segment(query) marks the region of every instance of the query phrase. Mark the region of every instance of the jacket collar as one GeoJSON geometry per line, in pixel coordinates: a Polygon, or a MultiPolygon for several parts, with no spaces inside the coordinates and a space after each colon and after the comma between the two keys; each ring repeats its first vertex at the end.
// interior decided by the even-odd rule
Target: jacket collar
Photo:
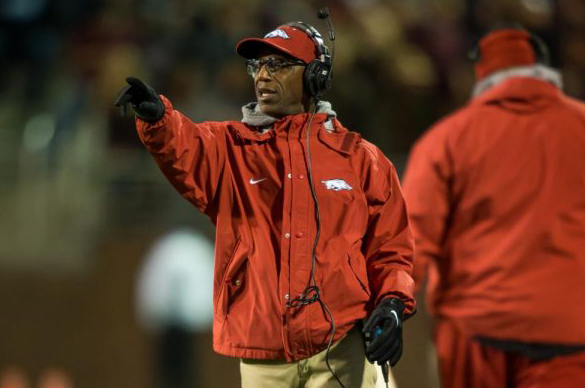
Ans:
{"type": "MultiPolygon", "coordinates": [[[[240,138],[255,141],[265,141],[275,136],[274,127],[286,126],[295,123],[304,124],[311,114],[309,113],[302,113],[295,115],[288,115],[281,118],[276,118],[266,115],[260,111],[257,102],[251,102],[242,107],[243,117],[241,121],[246,125],[233,127],[240,138]]],[[[329,102],[325,101],[320,101],[317,106],[317,112],[314,117],[312,127],[314,125],[318,126],[317,135],[320,141],[329,147],[343,154],[349,155],[353,153],[356,145],[361,138],[358,133],[352,132],[343,127],[336,117],[336,113],[329,102]]]]}
{"type": "Polygon", "coordinates": [[[498,104],[517,111],[531,111],[541,109],[547,106],[553,101],[558,99],[562,96],[562,91],[554,85],[548,82],[530,77],[514,77],[504,81],[503,83],[488,90],[472,100],[470,104],[498,104]]]}
{"type": "MultiPolygon", "coordinates": [[[[265,114],[260,111],[259,106],[257,102],[250,102],[242,107],[243,117],[241,121],[244,123],[254,127],[266,127],[271,125],[280,119],[270,116],[265,114]]],[[[331,104],[326,101],[319,101],[317,105],[317,114],[322,113],[326,114],[329,117],[336,117],[336,112],[332,108],[331,104]]]]}
{"type": "MultiPolygon", "coordinates": [[[[273,137],[275,134],[274,128],[278,128],[289,125],[292,123],[303,123],[311,115],[308,113],[302,113],[294,115],[287,115],[281,118],[276,118],[262,113],[259,108],[257,102],[250,102],[242,107],[243,116],[241,122],[246,125],[240,126],[234,126],[234,128],[240,138],[256,141],[264,141],[273,137]]],[[[317,111],[313,120],[313,124],[319,124],[336,118],[336,112],[332,110],[331,104],[326,101],[320,101],[317,106],[317,111]]]]}
{"type": "Polygon", "coordinates": [[[475,84],[472,93],[472,98],[480,95],[497,85],[503,83],[511,78],[520,77],[536,79],[550,83],[562,90],[563,85],[562,78],[559,72],[550,67],[539,64],[536,65],[522,66],[510,68],[493,73],[475,84]]]}

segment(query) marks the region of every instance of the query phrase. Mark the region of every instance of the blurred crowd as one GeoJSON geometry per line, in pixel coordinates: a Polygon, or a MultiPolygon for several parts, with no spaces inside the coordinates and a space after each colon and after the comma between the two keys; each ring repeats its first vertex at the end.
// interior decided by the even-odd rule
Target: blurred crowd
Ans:
{"type": "MultiPolygon", "coordinates": [[[[91,0],[82,2],[70,0],[5,0],[0,7],[0,56],[3,66],[0,82],[2,121],[22,121],[11,130],[17,138],[27,120],[40,112],[49,112],[56,128],[49,145],[58,158],[59,149],[85,120],[105,119],[103,132],[108,132],[110,140],[124,142],[128,129],[112,116],[111,103],[125,76],[132,74],[146,78],[196,120],[239,117],[239,106],[253,97],[251,85],[245,74],[242,60],[234,54],[234,44],[243,37],[262,35],[282,22],[304,19],[325,33],[326,28],[315,16],[316,10],[326,3],[331,8],[334,24],[337,28],[337,49],[335,65],[335,86],[328,98],[333,100],[344,122],[367,136],[381,139],[388,152],[403,152],[420,133],[440,115],[466,99],[473,78],[465,56],[481,32],[503,22],[517,21],[543,37],[552,46],[554,65],[561,66],[568,80],[578,81],[584,68],[585,6],[580,0],[411,0],[285,1],[246,0],[218,1],[91,0]]],[[[583,96],[581,82],[567,82],[572,95],[583,96]]]]}

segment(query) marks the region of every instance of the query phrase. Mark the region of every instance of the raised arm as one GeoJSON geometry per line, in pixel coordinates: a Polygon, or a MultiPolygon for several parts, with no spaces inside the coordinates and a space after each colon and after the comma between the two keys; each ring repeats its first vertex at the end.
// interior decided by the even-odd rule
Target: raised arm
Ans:
{"type": "Polygon", "coordinates": [[[135,78],[127,78],[128,86],[121,90],[115,104],[119,106],[129,102],[136,113],[136,125],[139,136],[148,151],[152,154],[163,173],[175,188],[188,200],[204,213],[210,215],[214,211],[210,206],[217,191],[220,175],[224,168],[225,156],[224,147],[221,146],[225,132],[225,126],[218,123],[194,123],[178,111],[174,110],[170,101],[163,96],[157,95],[153,88],[135,78]]]}

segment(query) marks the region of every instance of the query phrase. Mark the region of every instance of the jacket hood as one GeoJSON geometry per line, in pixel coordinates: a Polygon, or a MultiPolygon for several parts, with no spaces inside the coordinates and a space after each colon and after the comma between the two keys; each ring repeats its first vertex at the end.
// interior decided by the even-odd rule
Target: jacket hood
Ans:
{"type": "MultiPolygon", "coordinates": [[[[263,127],[271,125],[279,119],[265,114],[260,111],[259,106],[257,102],[250,102],[242,107],[243,117],[241,121],[245,124],[257,127],[263,127]]],[[[332,107],[330,103],[326,101],[319,101],[317,107],[317,113],[324,113],[328,115],[330,119],[336,117],[336,112],[332,110],[332,107]]]]}

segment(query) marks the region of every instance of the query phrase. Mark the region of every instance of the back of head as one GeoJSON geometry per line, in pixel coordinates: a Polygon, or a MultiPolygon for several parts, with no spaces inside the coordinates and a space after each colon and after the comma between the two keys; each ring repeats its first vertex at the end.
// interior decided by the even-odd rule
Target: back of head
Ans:
{"type": "Polygon", "coordinates": [[[549,65],[549,58],[548,49],[542,40],[521,27],[507,27],[493,30],[482,37],[477,46],[472,53],[476,78],[478,81],[495,72],[509,68],[540,64],[549,65]]]}

